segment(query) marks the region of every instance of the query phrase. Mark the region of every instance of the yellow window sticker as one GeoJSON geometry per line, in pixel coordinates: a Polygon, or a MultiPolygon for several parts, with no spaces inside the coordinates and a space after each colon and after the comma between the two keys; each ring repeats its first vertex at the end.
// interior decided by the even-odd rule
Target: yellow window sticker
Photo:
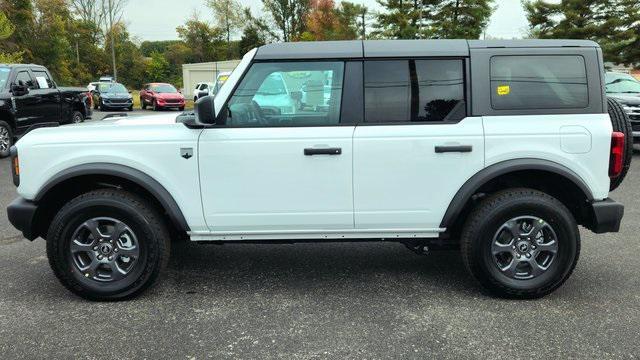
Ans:
{"type": "Polygon", "coordinates": [[[497,94],[500,96],[504,96],[509,94],[510,92],[510,86],[508,85],[502,85],[497,87],[497,94]]]}

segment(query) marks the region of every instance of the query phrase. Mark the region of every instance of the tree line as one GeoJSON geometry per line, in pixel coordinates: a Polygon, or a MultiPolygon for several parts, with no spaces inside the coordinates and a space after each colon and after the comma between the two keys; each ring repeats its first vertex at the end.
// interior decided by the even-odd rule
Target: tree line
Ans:
{"type": "MultiPolygon", "coordinates": [[[[482,38],[495,7],[494,0],[377,0],[382,10],[374,12],[361,5],[347,1],[321,0],[262,0],[262,11],[258,16],[235,0],[206,0],[214,22],[207,21],[195,12],[181,25],[176,28],[178,40],[140,42],[129,33],[123,18],[128,0],[4,0],[0,5],[0,62],[31,62],[47,65],[61,84],[85,84],[104,74],[116,75],[119,81],[130,87],[139,88],[144,82],[161,81],[181,86],[182,64],[236,59],[252,48],[271,42],[365,39],[411,39],[482,38]]],[[[528,21],[528,38],[558,38],[591,39],[601,44],[606,61],[640,66],[640,8],[635,0],[561,0],[558,4],[540,0],[522,0],[528,21]]]]}

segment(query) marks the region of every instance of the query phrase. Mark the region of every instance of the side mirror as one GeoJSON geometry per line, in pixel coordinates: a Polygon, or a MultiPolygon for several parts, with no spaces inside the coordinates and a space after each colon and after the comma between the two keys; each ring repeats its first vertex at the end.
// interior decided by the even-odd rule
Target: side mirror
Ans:
{"type": "Polygon", "coordinates": [[[21,83],[19,84],[12,84],[11,88],[11,92],[16,96],[20,96],[25,95],[29,93],[29,87],[21,83]]]}
{"type": "Polygon", "coordinates": [[[128,93],[131,94],[133,92],[130,90],[128,90],[128,93]]]}
{"type": "Polygon", "coordinates": [[[197,100],[195,104],[195,114],[197,122],[203,124],[211,125],[215,124],[216,117],[215,114],[214,96],[204,96],[197,100]]]}

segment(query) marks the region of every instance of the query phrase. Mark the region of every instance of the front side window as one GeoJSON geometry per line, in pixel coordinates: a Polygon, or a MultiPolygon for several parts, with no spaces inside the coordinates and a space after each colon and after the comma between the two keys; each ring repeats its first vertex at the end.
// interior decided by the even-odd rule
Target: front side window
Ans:
{"type": "Polygon", "coordinates": [[[16,84],[20,84],[25,85],[30,89],[34,89],[36,88],[31,78],[31,77],[27,71],[21,71],[17,73],[15,81],[16,84]]]}
{"type": "Polygon", "coordinates": [[[225,124],[231,126],[312,126],[335,125],[339,123],[344,66],[343,62],[284,62],[280,63],[270,62],[268,63],[255,63],[249,70],[229,101],[225,124]]]}
{"type": "Polygon", "coordinates": [[[365,122],[372,123],[431,122],[458,121],[466,117],[463,66],[462,60],[411,60],[367,61],[364,68],[365,100],[365,122]]]}
{"type": "Polygon", "coordinates": [[[575,55],[562,55],[548,56],[495,56],[491,58],[491,99],[492,107],[497,110],[549,109],[586,108],[588,104],[588,91],[585,62],[583,57],[575,55]]]}

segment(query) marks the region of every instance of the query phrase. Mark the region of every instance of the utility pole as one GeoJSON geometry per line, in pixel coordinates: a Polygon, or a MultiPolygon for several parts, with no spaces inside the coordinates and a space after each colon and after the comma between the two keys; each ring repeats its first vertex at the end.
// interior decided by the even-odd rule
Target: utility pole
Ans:
{"type": "Polygon", "coordinates": [[[76,39],[75,47],[76,53],[76,59],[78,65],[80,63],[79,48],[78,40],[76,39]]]}
{"type": "Polygon", "coordinates": [[[110,35],[111,41],[111,54],[112,58],[113,76],[114,81],[117,81],[116,54],[115,53],[115,41],[114,36],[115,38],[114,23],[113,25],[114,18],[112,0],[108,0],[108,5],[109,17],[111,36],[110,35]]]}
{"type": "Polygon", "coordinates": [[[363,1],[361,17],[362,29],[362,40],[366,40],[366,26],[365,22],[366,10],[366,6],[365,8],[364,3],[363,1]]]}

